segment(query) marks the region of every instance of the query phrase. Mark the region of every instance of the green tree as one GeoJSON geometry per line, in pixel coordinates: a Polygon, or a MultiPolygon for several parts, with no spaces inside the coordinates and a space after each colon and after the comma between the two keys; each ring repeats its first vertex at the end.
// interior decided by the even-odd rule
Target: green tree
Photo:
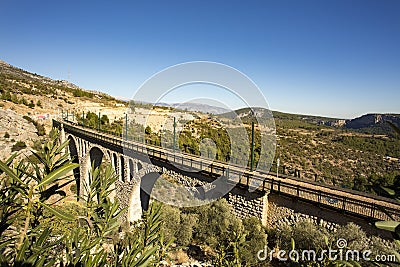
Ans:
{"type": "Polygon", "coordinates": [[[107,115],[102,115],[100,120],[102,125],[106,125],[109,124],[109,119],[107,115]]]}
{"type": "Polygon", "coordinates": [[[146,126],[145,130],[145,134],[150,135],[152,132],[152,130],[150,126],[146,126]]]}

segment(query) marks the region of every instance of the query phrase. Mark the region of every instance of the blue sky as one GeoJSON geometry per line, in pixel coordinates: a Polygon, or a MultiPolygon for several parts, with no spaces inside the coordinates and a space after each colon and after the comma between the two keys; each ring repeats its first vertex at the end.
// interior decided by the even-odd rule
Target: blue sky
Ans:
{"type": "Polygon", "coordinates": [[[367,113],[400,113],[400,1],[379,0],[291,1],[84,1],[32,1],[2,0],[0,7],[0,58],[16,66],[56,79],[67,79],[70,71],[70,81],[84,88],[103,91],[115,96],[131,97],[140,85],[153,74],[172,65],[189,61],[214,61],[232,66],[247,75],[260,87],[272,109],[286,112],[321,115],[348,118],[367,113]]]}

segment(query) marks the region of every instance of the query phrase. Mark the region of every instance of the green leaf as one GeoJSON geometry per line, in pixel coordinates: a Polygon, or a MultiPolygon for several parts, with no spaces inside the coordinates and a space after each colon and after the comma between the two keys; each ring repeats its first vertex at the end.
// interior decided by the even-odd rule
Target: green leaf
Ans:
{"type": "Polygon", "coordinates": [[[394,254],[396,258],[396,262],[400,262],[400,254],[396,251],[391,252],[394,254]]]}
{"type": "Polygon", "coordinates": [[[15,261],[19,263],[23,261],[25,257],[25,253],[28,247],[28,244],[29,240],[27,239],[25,239],[21,246],[16,255],[16,257],[15,261]]]}
{"type": "Polygon", "coordinates": [[[359,262],[355,261],[350,261],[350,263],[354,266],[358,267],[362,267],[362,266],[359,262]]]}
{"type": "Polygon", "coordinates": [[[14,172],[8,165],[1,161],[0,162],[0,170],[2,171],[12,179],[20,183],[20,184],[25,186],[25,184],[14,172]]]}
{"type": "Polygon", "coordinates": [[[291,247],[293,251],[295,248],[295,242],[293,238],[291,238],[291,247]]]}
{"type": "Polygon", "coordinates": [[[329,241],[327,236],[325,234],[324,236],[324,240],[327,247],[330,247],[329,241]]]}
{"type": "Polygon", "coordinates": [[[58,154],[62,152],[62,150],[68,146],[69,144],[69,140],[67,140],[64,142],[59,146],[57,148],[54,153],[54,154],[58,154]]]}
{"type": "Polygon", "coordinates": [[[396,192],[392,189],[387,187],[381,186],[380,187],[381,189],[385,191],[388,195],[392,196],[392,197],[396,195],[396,192]]]}
{"type": "Polygon", "coordinates": [[[153,253],[154,255],[158,248],[159,247],[154,247],[148,250],[143,254],[141,256],[138,260],[137,264],[135,266],[147,267],[152,259],[153,253]]]}
{"type": "Polygon", "coordinates": [[[59,178],[60,178],[69,172],[78,167],[79,167],[79,164],[75,163],[71,163],[57,169],[46,176],[37,186],[38,187],[44,186],[54,181],[59,178]]]}
{"type": "Polygon", "coordinates": [[[12,154],[5,162],[5,164],[7,164],[9,166],[18,154],[16,153],[12,154]]]}
{"type": "Polygon", "coordinates": [[[386,230],[388,231],[395,232],[396,227],[399,225],[400,225],[400,222],[392,221],[377,221],[376,223],[375,221],[375,226],[380,229],[386,230]]]}
{"type": "Polygon", "coordinates": [[[63,220],[70,221],[76,220],[74,219],[76,218],[72,215],[68,213],[58,210],[57,210],[50,206],[43,203],[40,203],[42,206],[54,215],[59,218],[63,220]]]}

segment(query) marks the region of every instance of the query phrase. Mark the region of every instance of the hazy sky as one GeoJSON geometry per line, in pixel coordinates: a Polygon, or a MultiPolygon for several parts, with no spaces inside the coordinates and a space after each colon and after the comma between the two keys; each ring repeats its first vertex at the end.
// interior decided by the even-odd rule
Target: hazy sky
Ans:
{"type": "Polygon", "coordinates": [[[32,1],[2,0],[0,6],[0,59],[27,70],[56,79],[68,79],[70,72],[70,81],[84,88],[103,91],[115,96],[132,97],[137,88],[148,78],[159,71],[172,65],[189,61],[214,61],[232,66],[247,75],[260,87],[272,109],[286,112],[321,115],[346,118],[358,116],[365,113],[380,112],[400,113],[400,1],[375,0],[293,1],[131,1],[32,1]]]}

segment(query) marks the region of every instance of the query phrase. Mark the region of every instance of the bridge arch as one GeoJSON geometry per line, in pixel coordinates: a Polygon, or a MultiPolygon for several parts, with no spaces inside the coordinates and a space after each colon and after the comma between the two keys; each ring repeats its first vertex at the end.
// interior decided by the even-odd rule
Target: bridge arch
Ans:
{"type": "Polygon", "coordinates": [[[92,147],[89,152],[90,163],[94,165],[95,168],[99,167],[102,161],[104,156],[105,156],[104,152],[99,148],[97,147],[92,147]]]}
{"type": "Polygon", "coordinates": [[[137,162],[137,170],[140,171],[143,167],[143,165],[139,162],[137,162]]]}
{"type": "Polygon", "coordinates": [[[116,153],[112,153],[112,164],[116,173],[118,174],[119,169],[118,166],[117,154],[116,153]]]}
{"type": "MultiPolygon", "coordinates": [[[[72,160],[73,164],[74,163],[80,164],[78,152],[78,147],[75,139],[72,135],[68,135],[67,139],[69,140],[68,148],[69,150],[70,156],[72,160]]],[[[72,192],[75,193],[78,197],[80,193],[80,183],[81,181],[80,176],[80,172],[79,168],[75,168],[73,171],[73,175],[75,180],[76,188],[76,192],[72,192]]]]}
{"type": "Polygon", "coordinates": [[[121,155],[120,158],[120,174],[121,180],[122,182],[126,182],[126,174],[125,167],[126,169],[125,163],[125,159],[123,155],[121,155]]]}
{"type": "Polygon", "coordinates": [[[130,157],[129,162],[129,175],[128,173],[129,177],[129,181],[132,181],[134,178],[134,174],[135,172],[134,167],[134,163],[132,159],[130,157]]]}
{"type": "Polygon", "coordinates": [[[160,176],[160,172],[151,171],[146,174],[139,179],[141,180],[134,184],[130,196],[128,212],[128,220],[131,222],[139,220],[141,217],[143,210],[148,210],[150,202],[150,196],[155,183],[160,176]]]}
{"type": "Polygon", "coordinates": [[[85,153],[84,146],[84,142],[81,138],[80,141],[80,148],[82,156],[83,158],[86,154],[85,153]]]}
{"type": "MultiPolygon", "coordinates": [[[[85,182],[87,186],[88,185],[90,184],[92,178],[91,174],[92,164],[94,168],[95,168],[99,167],[102,162],[105,161],[110,161],[108,154],[104,148],[96,146],[91,146],[93,147],[88,147],[88,152],[85,157],[81,166],[82,170],[81,171],[81,175],[83,179],[84,180],[80,183],[85,182]]],[[[85,185],[81,184],[81,188],[85,189],[85,185]]],[[[87,147],[87,144],[83,145],[87,147]]],[[[113,196],[110,197],[113,198],[113,196]]]]}

